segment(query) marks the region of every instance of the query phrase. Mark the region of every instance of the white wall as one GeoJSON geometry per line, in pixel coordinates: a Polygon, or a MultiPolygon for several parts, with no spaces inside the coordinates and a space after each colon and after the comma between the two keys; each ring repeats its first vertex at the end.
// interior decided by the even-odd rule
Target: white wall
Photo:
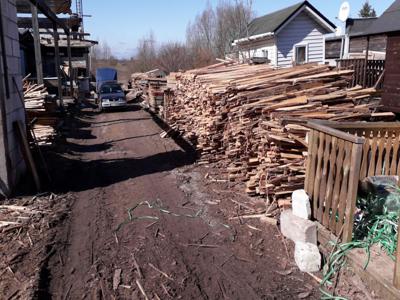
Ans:
{"type": "Polygon", "coordinates": [[[254,41],[253,42],[245,44],[241,44],[240,47],[239,59],[242,61],[249,58],[256,57],[263,57],[263,50],[269,51],[268,52],[268,58],[271,62],[271,66],[276,64],[276,54],[275,39],[270,39],[266,40],[254,41]]]}
{"type": "MultiPolygon", "coordinates": [[[[25,110],[18,93],[22,93],[22,80],[20,64],[21,63],[19,37],[17,25],[17,18],[15,0],[1,0],[2,18],[4,35],[5,53],[2,52],[2,48],[0,46],[0,101],[5,101],[5,112],[1,112],[0,117],[0,192],[6,188],[10,190],[15,186],[25,170],[25,165],[16,133],[13,126],[14,121],[21,120],[25,126],[25,110]],[[6,82],[5,77],[6,73],[3,63],[3,56],[6,56],[8,72],[8,81],[9,95],[6,94],[6,82]],[[2,127],[2,116],[6,117],[6,125],[2,127]],[[16,85],[13,83],[15,78],[16,85]]],[[[3,108],[0,104],[0,110],[3,108]]]]}

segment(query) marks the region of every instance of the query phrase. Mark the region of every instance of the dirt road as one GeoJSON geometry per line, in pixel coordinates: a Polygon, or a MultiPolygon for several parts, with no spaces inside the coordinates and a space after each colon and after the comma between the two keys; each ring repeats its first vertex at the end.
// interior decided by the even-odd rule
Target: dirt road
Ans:
{"type": "Polygon", "coordinates": [[[57,250],[52,256],[43,274],[39,294],[39,299],[177,299],[279,299],[318,298],[317,285],[309,276],[298,272],[288,254],[292,246],[284,242],[276,226],[251,219],[247,220],[232,219],[238,215],[257,212],[263,204],[239,193],[240,189],[218,180],[204,180],[205,174],[217,178],[218,174],[211,168],[201,168],[194,165],[190,157],[171,139],[161,139],[160,134],[161,130],[148,113],[140,110],[98,114],[89,112],[81,117],[69,134],[65,152],[54,158],[58,163],[57,180],[58,193],[72,192],[76,200],[68,219],[58,233],[57,250]],[[245,206],[237,206],[239,201],[245,206]]]}

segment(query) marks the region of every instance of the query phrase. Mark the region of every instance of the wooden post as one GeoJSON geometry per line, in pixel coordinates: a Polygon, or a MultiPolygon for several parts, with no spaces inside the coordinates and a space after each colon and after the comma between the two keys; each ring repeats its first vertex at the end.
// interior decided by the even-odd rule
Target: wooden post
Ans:
{"type": "Polygon", "coordinates": [[[345,225],[343,233],[343,243],[352,242],[352,237],[354,222],[354,213],[356,206],[356,202],[358,190],[358,185],[360,177],[361,162],[363,150],[363,143],[353,143],[352,149],[351,162],[349,166],[345,166],[350,168],[349,181],[349,189],[347,195],[346,203],[345,220],[345,225]]]}
{"type": "Polygon", "coordinates": [[[55,23],[53,23],[53,35],[54,39],[55,55],[55,64],[56,74],[58,81],[58,92],[60,101],[60,105],[62,109],[63,107],[62,86],[61,74],[60,69],[60,61],[59,42],[59,38],[57,24],[55,23]]]}
{"type": "Polygon", "coordinates": [[[39,175],[36,166],[35,162],[30,149],[28,140],[26,132],[26,128],[22,123],[21,121],[16,121],[13,123],[14,129],[18,135],[20,140],[21,152],[22,152],[25,159],[25,161],[33,176],[34,181],[38,192],[42,191],[41,190],[41,183],[39,175]]]}
{"type": "Polygon", "coordinates": [[[90,49],[91,48],[88,48],[88,52],[85,54],[86,64],[86,77],[90,77],[91,64],[90,49]]]}
{"type": "Polygon", "coordinates": [[[38,19],[38,11],[36,6],[32,4],[31,5],[32,23],[33,33],[34,43],[35,61],[36,67],[37,81],[38,85],[43,84],[43,69],[42,58],[40,40],[39,26],[38,19]]]}
{"type": "Polygon", "coordinates": [[[368,64],[369,52],[370,38],[368,35],[367,38],[366,52],[364,65],[363,82],[363,87],[366,88],[367,86],[367,74],[368,64]]]}
{"type": "Polygon", "coordinates": [[[71,31],[69,31],[67,35],[67,46],[68,58],[69,68],[70,86],[70,92],[72,98],[73,96],[73,90],[74,92],[73,81],[72,63],[71,56],[72,56],[71,51],[71,31]]]}

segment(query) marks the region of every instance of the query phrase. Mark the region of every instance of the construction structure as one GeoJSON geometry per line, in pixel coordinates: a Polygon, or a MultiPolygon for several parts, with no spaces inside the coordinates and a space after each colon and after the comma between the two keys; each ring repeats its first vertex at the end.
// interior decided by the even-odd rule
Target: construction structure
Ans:
{"type": "Polygon", "coordinates": [[[0,193],[4,196],[9,196],[12,189],[17,183],[26,169],[21,149],[21,145],[17,138],[17,130],[14,124],[21,124],[25,127],[25,116],[24,105],[20,98],[22,91],[22,78],[20,70],[20,60],[19,39],[17,27],[17,16],[15,0],[6,0],[0,2],[0,100],[0,118],[1,122],[0,133],[0,193]]]}
{"type": "MultiPolygon", "coordinates": [[[[32,17],[18,17],[18,26],[20,34],[22,57],[22,65],[24,76],[31,74],[31,78],[37,81],[39,84],[44,83],[51,93],[57,94],[61,98],[65,96],[73,97],[76,92],[78,85],[78,78],[86,78],[86,82],[89,81],[91,62],[90,55],[91,49],[97,42],[85,39],[89,34],[85,33],[83,27],[83,7],[81,1],[76,2],[76,12],[67,17],[59,18],[60,22],[70,29],[68,34],[62,27],[55,29],[51,21],[46,18],[38,17],[37,12],[34,8],[28,9],[21,5],[21,12],[30,13],[32,17]],[[57,81],[60,73],[62,79],[61,82],[57,81]],[[53,54],[59,52],[58,58],[53,54]]],[[[72,8],[62,1],[62,5],[53,8],[56,13],[70,13],[72,8]]],[[[53,7],[58,2],[52,2],[53,7]]]]}
{"type": "MultiPolygon", "coordinates": [[[[29,147],[29,133],[27,129],[28,121],[25,106],[24,91],[22,85],[23,78],[22,69],[24,61],[21,55],[18,26],[18,13],[32,13],[33,33],[34,62],[37,76],[37,83],[43,83],[43,68],[40,41],[38,37],[38,21],[37,16],[39,12],[46,17],[47,26],[51,25],[54,35],[53,39],[54,51],[53,55],[54,65],[54,73],[56,77],[58,94],[62,105],[62,73],[60,60],[59,27],[66,36],[67,53],[69,69],[72,69],[71,52],[71,31],[69,25],[59,19],[56,13],[70,13],[71,1],[62,0],[56,1],[31,0],[27,1],[18,0],[1,1],[0,10],[0,94],[0,119],[1,123],[0,138],[0,159],[1,163],[0,174],[0,193],[4,196],[9,196],[27,169],[29,169],[35,180],[36,186],[40,190],[40,184],[29,147]]],[[[71,89],[74,84],[70,83],[71,89]]]]}

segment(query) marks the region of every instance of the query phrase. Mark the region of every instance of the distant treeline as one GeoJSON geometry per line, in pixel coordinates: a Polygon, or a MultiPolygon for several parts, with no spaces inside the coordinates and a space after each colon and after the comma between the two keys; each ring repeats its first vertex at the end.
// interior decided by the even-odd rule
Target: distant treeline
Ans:
{"type": "MultiPolygon", "coordinates": [[[[233,41],[246,32],[247,25],[254,16],[252,5],[252,0],[231,0],[223,1],[221,0],[214,9],[209,3],[204,10],[191,22],[187,25],[186,42],[173,41],[159,44],[156,39],[155,34],[152,32],[139,40],[136,54],[129,60],[124,62],[130,66],[131,72],[145,72],[153,69],[160,68],[168,73],[171,72],[201,67],[210,64],[214,63],[216,58],[224,58],[226,54],[232,53],[234,50],[231,45],[233,41]]],[[[93,49],[94,66],[96,66],[96,60],[107,61],[116,61],[111,49],[105,40],[93,49]]]]}

